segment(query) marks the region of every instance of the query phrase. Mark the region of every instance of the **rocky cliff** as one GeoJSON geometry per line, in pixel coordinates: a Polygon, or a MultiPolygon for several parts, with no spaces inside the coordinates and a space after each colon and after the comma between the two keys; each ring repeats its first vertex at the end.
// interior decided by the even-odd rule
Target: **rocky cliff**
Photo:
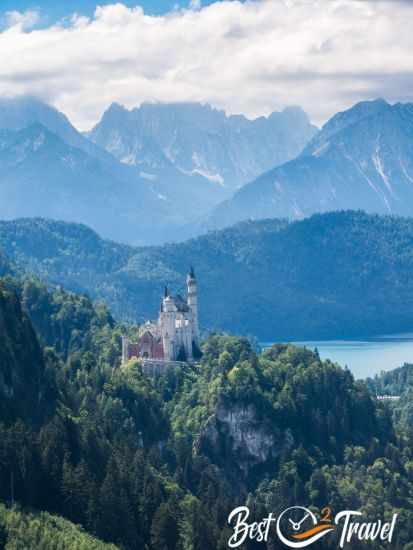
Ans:
{"type": "Polygon", "coordinates": [[[215,414],[210,417],[201,436],[199,447],[215,461],[223,466],[236,467],[235,474],[245,480],[258,468],[265,466],[271,467],[271,462],[275,464],[281,453],[292,449],[294,445],[294,439],[289,429],[284,430],[276,426],[271,426],[266,419],[261,418],[255,406],[251,404],[227,404],[221,403],[217,408],[215,414]]]}

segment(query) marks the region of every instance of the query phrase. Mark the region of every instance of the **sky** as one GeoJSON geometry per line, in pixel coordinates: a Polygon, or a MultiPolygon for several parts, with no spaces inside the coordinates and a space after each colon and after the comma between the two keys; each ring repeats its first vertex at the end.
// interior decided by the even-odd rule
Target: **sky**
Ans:
{"type": "Polygon", "coordinates": [[[347,108],[359,101],[382,97],[392,102],[413,100],[413,33],[410,28],[413,17],[413,0],[259,0],[206,2],[201,0],[176,1],[162,0],[114,3],[106,1],[98,5],[90,0],[57,1],[1,0],[0,8],[0,96],[33,95],[47,101],[65,113],[79,129],[86,130],[93,126],[113,101],[131,108],[145,101],[197,101],[210,104],[229,113],[242,113],[250,118],[265,115],[290,105],[301,105],[315,124],[320,125],[336,112],[347,108]]]}
{"type": "MultiPolygon", "coordinates": [[[[0,11],[4,13],[16,10],[22,12],[29,10],[35,10],[43,14],[44,19],[50,22],[54,22],[75,12],[85,15],[92,16],[95,10],[97,5],[103,6],[115,3],[113,0],[102,0],[98,2],[94,0],[5,0],[1,0],[0,5],[0,11]]],[[[145,13],[152,15],[160,15],[171,11],[179,7],[183,8],[189,5],[190,1],[168,0],[144,0],[139,2],[129,0],[121,2],[126,6],[133,7],[138,4],[144,9],[145,13]]],[[[205,6],[214,3],[214,0],[207,1],[205,0],[201,3],[205,6]]]]}

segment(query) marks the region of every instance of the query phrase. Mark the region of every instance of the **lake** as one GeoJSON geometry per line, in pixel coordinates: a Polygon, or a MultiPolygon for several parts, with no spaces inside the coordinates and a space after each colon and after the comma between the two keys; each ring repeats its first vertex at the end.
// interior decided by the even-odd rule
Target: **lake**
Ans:
{"type": "MultiPolygon", "coordinates": [[[[304,345],[311,349],[317,348],[322,359],[329,359],[343,366],[347,365],[356,378],[362,378],[371,377],[382,371],[388,371],[403,365],[406,362],[413,363],[413,333],[405,333],[407,334],[389,335],[360,340],[315,341],[297,342],[291,342],[295,345],[304,345]]],[[[263,347],[271,345],[264,342],[263,347]]]]}

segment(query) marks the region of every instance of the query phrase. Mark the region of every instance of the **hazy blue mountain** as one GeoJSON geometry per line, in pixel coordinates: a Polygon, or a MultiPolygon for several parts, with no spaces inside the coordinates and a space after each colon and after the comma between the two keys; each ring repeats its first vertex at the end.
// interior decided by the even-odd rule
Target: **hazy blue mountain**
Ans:
{"type": "Polygon", "coordinates": [[[32,96],[22,96],[14,98],[0,98],[0,128],[17,131],[25,128],[38,122],[50,131],[58,136],[69,145],[81,149],[91,155],[96,157],[110,165],[115,166],[114,158],[101,148],[96,146],[88,140],[73,126],[65,115],[50,105],[32,96]]]}
{"type": "Polygon", "coordinates": [[[264,171],[297,156],[317,130],[311,125],[306,114],[298,107],[287,108],[281,112],[274,112],[269,116],[250,120],[241,115],[228,116],[222,111],[196,103],[144,104],[129,111],[115,102],[104,114],[101,120],[88,135],[91,140],[107,150],[123,163],[138,167],[143,171],[156,175],[157,170],[172,164],[180,173],[189,175],[200,174],[228,192],[239,187],[264,171]]]}
{"type": "Polygon", "coordinates": [[[23,96],[14,98],[0,98],[0,127],[4,129],[15,130],[20,130],[35,123],[40,123],[69,144],[79,147],[79,144],[87,142],[77,131],[71,124],[66,116],[53,107],[34,97],[28,96],[23,96]]]}
{"type": "Polygon", "coordinates": [[[8,130],[0,132],[0,218],[11,219],[18,217],[46,216],[51,218],[86,223],[107,237],[136,243],[155,242],[167,236],[173,227],[181,223],[180,212],[171,207],[171,202],[159,196],[159,190],[144,180],[133,179],[129,182],[116,177],[102,162],[81,150],[67,144],[40,124],[35,124],[16,132],[8,130]],[[160,219],[154,224],[154,212],[160,219]]]}
{"type": "Polygon", "coordinates": [[[367,101],[359,102],[349,109],[338,113],[333,116],[327,121],[319,132],[308,143],[302,154],[304,155],[311,154],[318,149],[332,136],[342,130],[367,118],[382,114],[390,105],[383,99],[378,99],[373,101],[367,101]]]}
{"type": "Polygon", "coordinates": [[[211,215],[206,225],[210,227],[222,227],[244,219],[257,219],[271,217],[303,218],[314,213],[343,209],[361,209],[371,212],[407,215],[413,215],[413,104],[401,104],[391,105],[382,100],[358,104],[348,111],[335,115],[310,142],[299,157],[264,174],[238,191],[232,198],[218,206],[211,215]]]}
{"type": "Polygon", "coordinates": [[[4,218],[27,216],[43,216],[88,224],[107,237],[135,243],[152,243],[179,238],[182,233],[181,227],[189,224],[203,215],[223,198],[222,188],[197,174],[190,176],[179,172],[168,160],[158,167],[156,175],[122,163],[106,151],[93,143],[76,130],[64,115],[52,107],[32,97],[23,97],[15,99],[0,99],[0,143],[2,172],[0,176],[0,216],[4,218]]]}
{"type": "Polygon", "coordinates": [[[166,283],[175,291],[184,292],[186,271],[193,264],[198,277],[200,297],[200,318],[203,329],[227,330],[234,333],[253,334],[263,340],[341,338],[411,331],[413,318],[413,220],[350,211],[329,213],[291,223],[274,219],[241,223],[235,226],[178,244],[138,248],[106,241],[83,225],[28,219],[0,223],[0,247],[17,268],[28,270],[51,282],[61,284],[68,289],[88,294],[109,304],[117,318],[139,321],[157,317],[160,297],[166,283]]]}

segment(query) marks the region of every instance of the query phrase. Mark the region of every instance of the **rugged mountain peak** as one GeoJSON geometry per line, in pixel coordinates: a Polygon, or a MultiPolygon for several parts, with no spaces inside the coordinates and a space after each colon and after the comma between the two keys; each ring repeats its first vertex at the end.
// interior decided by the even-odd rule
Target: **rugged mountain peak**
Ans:
{"type": "Polygon", "coordinates": [[[223,227],[244,219],[257,219],[271,217],[288,217],[295,220],[320,212],[347,209],[362,209],[368,212],[407,215],[413,215],[413,107],[409,104],[398,104],[393,106],[383,100],[359,103],[349,110],[334,116],[311,141],[299,157],[264,174],[241,189],[228,201],[218,206],[212,214],[207,224],[208,228],[223,227]]]}
{"type": "MultiPolygon", "coordinates": [[[[129,112],[124,106],[117,102],[112,102],[109,107],[105,110],[102,116],[101,122],[111,120],[116,120],[118,116],[119,117],[123,116],[129,112]]],[[[92,133],[94,129],[90,130],[92,131],[86,132],[86,136],[92,133]]]]}
{"type": "Polygon", "coordinates": [[[12,98],[0,98],[0,127],[14,130],[18,130],[23,128],[33,122],[41,122],[45,123],[58,120],[63,124],[71,125],[65,115],[52,106],[33,96],[19,96],[12,98]]]}
{"type": "Polygon", "coordinates": [[[15,98],[0,98],[0,128],[18,131],[33,124],[37,123],[41,124],[52,132],[59,135],[69,143],[74,145],[80,135],[65,115],[52,106],[32,96],[22,96],[15,98]]]}
{"type": "Polygon", "coordinates": [[[34,124],[40,124],[50,132],[58,137],[68,145],[79,149],[102,162],[109,171],[117,177],[122,177],[122,170],[124,169],[108,152],[94,144],[78,131],[64,114],[52,106],[32,96],[21,96],[16,98],[12,98],[0,99],[0,130],[20,131],[34,124]]]}
{"type": "Polygon", "coordinates": [[[281,112],[251,120],[242,115],[228,115],[208,104],[192,103],[144,103],[139,107],[129,110],[114,104],[104,113],[102,119],[88,135],[93,142],[104,148],[125,164],[144,167],[147,163],[151,171],[164,164],[166,158],[176,170],[183,174],[201,176],[225,189],[227,194],[271,167],[295,157],[316,131],[301,108],[291,107],[281,112]]]}
{"type": "Polygon", "coordinates": [[[367,118],[390,111],[393,107],[386,101],[380,98],[375,100],[359,102],[349,109],[336,114],[325,123],[322,128],[307,145],[302,154],[307,155],[312,154],[316,151],[334,135],[352,125],[358,123],[367,118]]]}
{"type": "MultiPolygon", "coordinates": [[[[121,240],[148,242],[170,236],[173,229],[180,231],[180,227],[199,217],[224,197],[218,183],[205,177],[199,172],[184,173],[175,168],[149,135],[137,148],[139,163],[121,162],[77,131],[64,116],[55,109],[33,98],[24,97],[13,100],[0,100],[0,217],[7,219],[22,217],[41,216],[86,223],[103,234],[121,240]],[[155,228],[153,222],[154,212],[159,219],[155,228]],[[112,223],[114,218],[123,222],[116,224],[112,223]]],[[[116,113],[129,112],[115,103],[111,108],[114,120],[120,119],[116,113]]]]}
{"type": "Polygon", "coordinates": [[[281,111],[274,112],[269,115],[268,119],[277,119],[283,118],[288,121],[297,123],[306,124],[311,124],[308,114],[299,106],[292,105],[286,107],[281,111]]]}

